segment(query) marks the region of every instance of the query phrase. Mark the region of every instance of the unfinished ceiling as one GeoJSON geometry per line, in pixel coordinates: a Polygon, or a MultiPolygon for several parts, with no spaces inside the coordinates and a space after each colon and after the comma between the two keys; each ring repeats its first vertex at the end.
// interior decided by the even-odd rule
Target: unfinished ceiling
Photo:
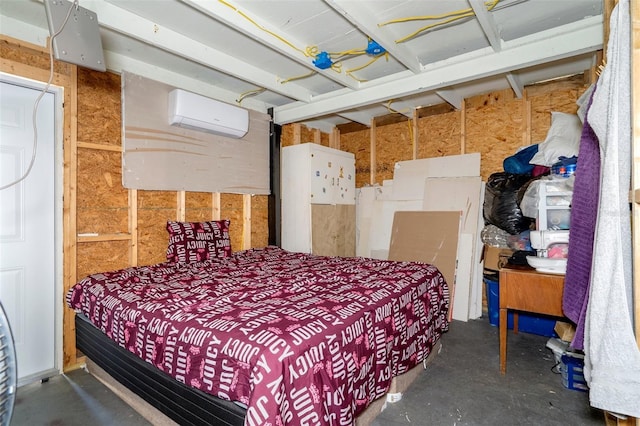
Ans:
{"type": "MultiPolygon", "coordinates": [[[[525,85],[580,73],[595,65],[595,53],[603,47],[603,4],[600,0],[276,0],[81,0],[78,5],[97,14],[107,69],[116,73],[127,71],[221,100],[264,112],[273,107],[275,123],[300,122],[327,132],[335,125],[352,122],[369,125],[372,119],[394,112],[412,116],[414,109],[446,103],[460,109],[464,98],[511,87],[519,98],[525,85]]],[[[49,34],[43,3],[35,0],[3,0],[0,12],[0,30],[3,34],[43,46],[49,34]]]]}

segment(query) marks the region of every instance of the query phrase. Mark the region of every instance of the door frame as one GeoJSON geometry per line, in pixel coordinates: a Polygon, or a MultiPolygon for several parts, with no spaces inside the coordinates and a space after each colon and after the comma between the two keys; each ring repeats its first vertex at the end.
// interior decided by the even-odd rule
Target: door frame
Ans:
{"type": "MultiPolygon", "coordinates": [[[[63,191],[63,154],[64,104],[64,88],[56,85],[50,85],[46,91],[54,95],[54,121],[55,125],[54,144],[54,261],[54,317],[54,328],[55,332],[54,341],[54,374],[62,374],[63,344],[63,294],[63,191]]],[[[30,89],[43,91],[47,85],[43,82],[7,73],[0,71],[0,81],[30,89]]],[[[23,385],[35,379],[30,377],[18,382],[18,387],[23,385]]],[[[49,378],[52,372],[48,371],[41,377],[34,380],[49,378]]]]}

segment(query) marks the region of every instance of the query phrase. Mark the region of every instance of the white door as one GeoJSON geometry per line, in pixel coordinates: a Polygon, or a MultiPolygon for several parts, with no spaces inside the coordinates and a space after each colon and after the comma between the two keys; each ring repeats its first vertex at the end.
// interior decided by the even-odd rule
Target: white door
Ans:
{"type": "MultiPolygon", "coordinates": [[[[18,385],[47,377],[56,373],[56,315],[55,206],[55,136],[56,132],[55,107],[55,95],[47,92],[39,103],[37,118],[37,140],[35,161],[29,174],[23,181],[0,191],[0,300],[7,314],[16,344],[18,385]]],[[[35,101],[40,94],[41,90],[0,80],[0,188],[22,177],[30,165],[34,145],[33,112],[35,101]]]]}

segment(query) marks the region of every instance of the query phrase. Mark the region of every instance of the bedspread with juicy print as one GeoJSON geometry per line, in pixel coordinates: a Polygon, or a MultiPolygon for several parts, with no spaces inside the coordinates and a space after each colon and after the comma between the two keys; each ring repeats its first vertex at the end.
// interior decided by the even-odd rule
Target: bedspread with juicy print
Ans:
{"type": "Polygon", "coordinates": [[[118,344],[180,381],[218,397],[240,402],[248,406],[245,425],[350,425],[371,401],[385,394],[393,376],[404,373],[425,359],[435,343],[448,326],[449,292],[443,277],[436,267],[418,263],[355,258],[324,257],[290,252],[274,247],[237,252],[227,258],[189,264],[165,263],[91,275],[75,285],[67,294],[68,305],[85,316],[118,344]]]}

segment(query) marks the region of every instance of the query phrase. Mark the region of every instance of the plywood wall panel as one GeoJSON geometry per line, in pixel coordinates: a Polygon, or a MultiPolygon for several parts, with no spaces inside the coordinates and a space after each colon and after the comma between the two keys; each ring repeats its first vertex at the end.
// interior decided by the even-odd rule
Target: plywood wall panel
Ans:
{"type": "Polygon", "coordinates": [[[121,84],[120,75],[108,72],[99,72],[78,67],[78,141],[85,142],[121,146],[121,84]]]}
{"type": "Polygon", "coordinates": [[[286,125],[282,126],[281,139],[281,147],[284,147],[289,146],[294,144],[294,127],[291,123],[286,125]]]}
{"type": "MultiPolygon", "coordinates": [[[[2,35],[0,35],[0,58],[20,64],[27,64],[31,67],[43,69],[48,71],[50,68],[50,55],[41,47],[2,35]]],[[[64,62],[54,61],[54,73],[68,76],[72,74],[72,70],[76,67],[64,62]]]]}
{"type": "MultiPolygon", "coordinates": [[[[173,191],[148,191],[142,190],[138,192],[138,209],[175,209],[177,204],[177,194],[173,191]]],[[[170,217],[175,221],[175,213],[170,217]]]]}
{"type": "MultiPolygon", "coordinates": [[[[316,141],[316,133],[317,133],[315,129],[308,128],[307,126],[303,125],[300,126],[301,130],[300,135],[301,138],[301,142],[312,142],[320,144],[322,144],[322,140],[320,140],[316,141]]],[[[326,146],[328,146],[328,138],[325,139],[326,146]]]]}
{"type": "Polygon", "coordinates": [[[78,149],[78,160],[77,173],[78,177],[77,194],[77,224],[79,233],[94,232],[102,234],[109,233],[128,233],[128,191],[121,187],[120,153],[114,152],[89,149],[78,149]]]}
{"type": "Polygon", "coordinates": [[[485,182],[492,173],[503,170],[503,160],[517,151],[523,144],[522,138],[525,120],[523,115],[524,109],[523,102],[501,92],[475,97],[468,100],[466,112],[466,136],[465,141],[466,153],[481,152],[481,175],[485,182]]]}
{"type": "Polygon", "coordinates": [[[211,193],[199,192],[187,192],[185,195],[186,215],[185,217],[186,221],[191,221],[195,222],[212,220],[212,197],[211,193]]]}
{"type": "Polygon", "coordinates": [[[461,113],[458,111],[420,118],[418,122],[418,135],[417,158],[419,159],[462,154],[461,149],[461,113]]]}
{"type": "Polygon", "coordinates": [[[138,232],[138,265],[144,265],[155,264],[166,260],[166,251],[169,237],[166,228],[166,223],[168,218],[175,215],[175,208],[171,209],[142,209],[138,210],[137,218],[138,232]]]}
{"type": "Polygon", "coordinates": [[[268,216],[268,196],[260,195],[256,195],[251,197],[251,247],[255,248],[259,248],[267,246],[269,241],[268,216]]]}
{"type": "Polygon", "coordinates": [[[243,246],[243,196],[240,194],[221,194],[221,219],[230,219],[230,236],[232,248],[234,251],[241,250],[243,246]]]}
{"type": "Polygon", "coordinates": [[[93,208],[85,209],[78,209],[77,224],[77,234],[95,233],[100,234],[116,234],[128,232],[128,209],[126,208],[103,208],[97,209],[93,208]]]}
{"type": "Polygon", "coordinates": [[[320,142],[321,145],[326,146],[330,146],[330,134],[326,133],[321,133],[320,142]]]}
{"type": "Polygon", "coordinates": [[[355,181],[356,189],[370,184],[371,162],[371,142],[370,138],[371,132],[368,128],[367,130],[347,133],[340,135],[340,150],[353,153],[355,157],[355,162],[356,174],[355,181]]]}
{"type": "Polygon", "coordinates": [[[532,144],[543,142],[550,127],[551,123],[551,116],[550,112],[551,108],[551,93],[546,93],[538,96],[529,97],[529,101],[531,106],[531,118],[530,139],[532,144]]]}
{"type": "Polygon", "coordinates": [[[299,143],[311,142],[326,146],[330,146],[330,134],[322,132],[316,129],[310,128],[302,124],[294,123],[282,126],[281,143],[281,147],[284,147],[299,143]]]}
{"type": "Polygon", "coordinates": [[[578,107],[576,102],[579,97],[579,93],[578,90],[567,90],[565,91],[558,91],[551,94],[550,101],[552,111],[562,112],[572,114],[576,114],[578,107]]]}
{"type": "Polygon", "coordinates": [[[100,272],[117,270],[129,266],[129,241],[109,241],[107,242],[94,242],[78,244],[77,251],[77,276],[79,280],[88,275],[100,272]]]}
{"type": "Polygon", "coordinates": [[[588,87],[587,85],[577,87],[573,84],[563,89],[555,84],[556,90],[552,91],[548,90],[544,91],[540,90],[533,90],[534,95],[529,97],[531,104],[531,143],[537,143],[543,142],[551,125],[551,112],[561,112],[575,114],[578,107],[576,103],[578,99],[588,87]]]}
{"type": "Polygon", "coordinates": [[[396,161],[413,160],[413,142],[411,138],[411,122],[407,121],[384,126],[376,127],[376,176],[375,183],[382,184],[383,180],[392,179],[396,161]]]}
{"type": "Polygon", "coordinates": [[[166,230],[166,224],[167,220],[177,220],[177,196],[176,192],[168,191],[138,191],[138,208],[137,212],[138,244],[138,265],[144,265],[155,264],[166,260],[166,252],[168,241],[168,234],[166,230]]]}

